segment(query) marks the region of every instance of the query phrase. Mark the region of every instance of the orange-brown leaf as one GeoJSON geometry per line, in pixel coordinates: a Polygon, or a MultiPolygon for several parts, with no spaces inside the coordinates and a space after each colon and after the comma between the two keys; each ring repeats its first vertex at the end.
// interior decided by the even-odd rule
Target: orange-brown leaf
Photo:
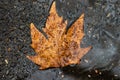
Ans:
{"type": "Polygon", "coordinates": [[[73,64],[78,64],[81,58],[89,51],[91,47],[84,48],[80,48],[80,43],[84,35],[83,29],[84,15],[83,13],[79,18],[71,27],[68,31],[67,34],[65,34],[66,30],[67,21],[63,22],[63,18],[58,16],[58,15],[56,11],[55,2],[53,2],[53,3],[50,10],[50,14],[46,22],[45,29],[43,29],[46,34],[47,34],[48,38],[47,40],[44,36],[43,36],[41,32],[38,31],[36,27],[35,27],[33,23],[32,22],[30,26],[31,30],[32,45],[31,43],[31,45],[34,50],[35,50],[36,54],[35,56],[26,56],[32,61],[40,66],[40,69],[44,69],[52,67],[62,67],[73,64]]]}

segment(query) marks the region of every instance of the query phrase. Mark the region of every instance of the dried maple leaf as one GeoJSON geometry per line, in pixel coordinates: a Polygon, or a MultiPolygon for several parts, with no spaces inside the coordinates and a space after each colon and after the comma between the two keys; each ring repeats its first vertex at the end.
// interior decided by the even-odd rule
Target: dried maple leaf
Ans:
{"type": "Polygon", "coordinates": [[[44,30],[49,38],[47,39],[44,37],[42,33],[40,33],[34,25],[32,22],[30,26],[31,30],[32,43],[31,45],[34,50],[35,50],[36,54],[35,56],[26,56],[35,63],[39,65],[40,65],[40,69],[44,69],[52,67],[63,67],[71,64],[75,64],[79,63],[80,59],[89,51],[91,47],[84,48],[80,48],[80,43],[84,35],[83,29],[84,15],[83,13],[79,18],[71,27],[68,31],[67,34],[65,34],[66,30],[65,28],[67,24],[66,20],[64,23],[62,17],[59,17],[56,11],[55,2],[53,2],[53,3],[50,10],[50,14],[46,22],[46,26],[44,30]]]}

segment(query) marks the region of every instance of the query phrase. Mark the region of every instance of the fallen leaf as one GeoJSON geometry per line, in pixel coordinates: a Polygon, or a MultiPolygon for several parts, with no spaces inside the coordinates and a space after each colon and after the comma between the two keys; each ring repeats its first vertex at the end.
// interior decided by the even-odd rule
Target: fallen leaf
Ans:
{"type": "Polygon", "coordinates": [[[55,2],[53,2],[53,3],[50,10],[50,14],[46,22],[46,27],[42,30],[47,34],[48,38],[47,40],[40,31],[35,27],[33,23],[31,23],[30,27],[31,31],[31,35],[32,41],[31,47],[35,50],[36,54],[37,55],[31,56],[27,56],[27,58],[28,58],[41,67],[40,68],[40,69],[44,69],[52,67],[62,67],[73,64],[77,64],[79,63],[81,58],[92,48],[90,47],[84,48],[80,48],[80,43],[84,35],[83,29],[84,15],[83,13],[79,18],[70,28],[67,33],[68,34],[65,34],[66,30],[67,21],[63,21],[63,18],[58,16],[57,12],[56,11],[55,2]]]}

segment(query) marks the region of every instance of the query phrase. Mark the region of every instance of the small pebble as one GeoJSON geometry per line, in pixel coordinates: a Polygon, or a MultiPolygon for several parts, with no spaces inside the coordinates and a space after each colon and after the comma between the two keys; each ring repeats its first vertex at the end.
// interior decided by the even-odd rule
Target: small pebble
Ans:
{"type": "Polygon", "coordinates": [[[108,12],[107,17],[110,17],[111,14],[109,13],[108,12]]]}
{"type": "Polygon", "coordinates": [[[98,74],[100,72],[97,70],[95,70],[95,73],[98,74]]]}
{"type": "Polygon", "coordinates": [[[86,60],[84,60],[87,64],[89,61],[85,59],[86,60]]]}
{"type": "Polygon", "coordinates": [[[5,58],[5,63],[8,64],[8,60],[6,59],[5,58]]]}
{"type": "Polygon", "coordinates": [[[61,75],[62,78],[64,78],[64,75],[61,75]]]}
{"type": "Polygon", "coordinates": [[[99,72],[100,76],[102,73],[103,72],[99,72]]]}
{"type": "Polygon", "coordinates": [[[6,73],[7,75],[9,72],[9,70],[7,70],[6,73]]]}
{"type": "Polygon", "coordinates": [[[88,75],[89,78],[91,78],[91,75],[88,75]]]}
{"type": "Polygon", "coordinates": [[[11,50],[11,48],[8,48],[8,52],[12,51],[11,50]]]}
{"type": "Polygon", "coordinates": [[[119,75],[114,75],[116,77],[119,75]]]}

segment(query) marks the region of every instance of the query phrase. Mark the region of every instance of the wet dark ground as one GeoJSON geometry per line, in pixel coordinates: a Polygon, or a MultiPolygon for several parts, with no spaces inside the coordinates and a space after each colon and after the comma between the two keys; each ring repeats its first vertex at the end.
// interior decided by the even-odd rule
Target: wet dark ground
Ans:
{"type": "Polygon", "coordinates": [[[86,55],[81,59],[81,63],[78,65],[73,65],[63,68],[52,69],[44,70],[43,71],[39,70],[37,65],[36,65],[26,58],[26,55],[32,55],[35,53],[34,52],[30,46],[31,42],[29,25],[31,22],[35,23],[38,28],[43,27],[45,23],[45,21],[48,15],[49,8],[51,4],[52,0],[0,0],[0,80],[120,80],[120,1],[118,0],[89,0],[90,2],[91,3],[86,2],[83,0],[70,0],[66,3],[67,0],[58,0],[58,2],[63,6],[57,5],[57,10],[59,15],[62,16],[70,22],[72,23],[81,13],[81,12],[85,12],[85,17],[84,30],[86,34],[84,38],[81,46],[84,47],[91,45],[93,46],[92,50],[86,55]],[[72,4],[76,4],[77,5],[72,5],[72,4]],[[68,11],[63,11],[66,10],[68,11]]]}

